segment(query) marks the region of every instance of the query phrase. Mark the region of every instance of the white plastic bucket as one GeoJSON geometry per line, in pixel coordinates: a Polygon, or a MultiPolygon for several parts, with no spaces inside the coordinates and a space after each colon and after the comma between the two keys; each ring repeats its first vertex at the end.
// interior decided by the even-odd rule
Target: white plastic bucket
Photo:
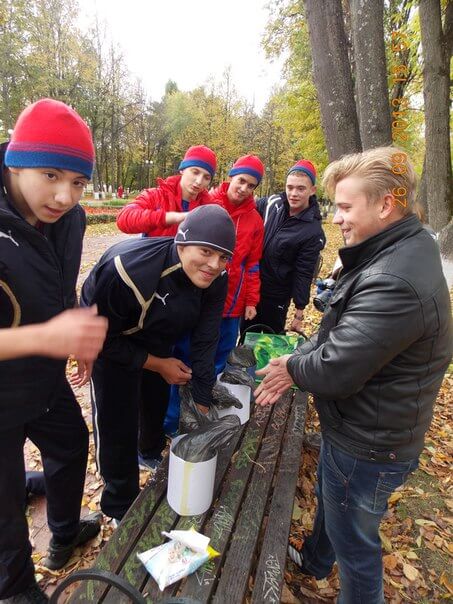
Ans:
{"type": "Polygon", "coordinates": [[[167,499],[170,506],[175,512],[181,516],[185,516],[198,515],[204,513],[212,503],[217,460],[217,454],[207,461],[194,463],[185,461],[173,453],[173,446],[185,435],[180,435],[172,440],[169,457],[169,465],[167,499]]]}
{"type": "Polygon", "coordinates": [[[242,403],[243,407],[239,409],[233,406],[218,410],[219,417],[222,417],[233,414],[239,417],[241,424],[245,424],[250,418],[250,409],[251,389],[249,386],[240,384],[232,384],[223,382],[218,375],[217,380],[224,386],[242,403]]]}

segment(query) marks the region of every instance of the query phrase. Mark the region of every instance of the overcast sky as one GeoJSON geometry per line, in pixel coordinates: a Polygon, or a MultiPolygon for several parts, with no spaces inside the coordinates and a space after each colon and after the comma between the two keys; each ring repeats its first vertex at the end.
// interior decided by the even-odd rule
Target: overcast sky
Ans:
{"type": "Polygon", "coordinates": [[[267,99],[273,86],[280,81],[281,61],[274,63],[267,61],[260,45],[267,20],[266,0],[128,0],[118,3],[111,0],[79,0],[82,24],[96,12],[107,22],[112,38],[122,46],[127,64],[132,73],[139,76],[152,100],[159,100],[163,95],[165,83],[170,79],[175,80],[181,90],[189,90],[204,83],[212,75],[219,81],[226,67],[231,65],[234,84],[240,95],[255,103],[256,110],[261,110],[267,99]]]}

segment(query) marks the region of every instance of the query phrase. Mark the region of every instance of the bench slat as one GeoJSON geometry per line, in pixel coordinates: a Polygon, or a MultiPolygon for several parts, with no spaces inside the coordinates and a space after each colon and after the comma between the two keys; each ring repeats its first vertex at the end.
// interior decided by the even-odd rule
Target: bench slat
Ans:
{"type": "Polygon", "coordinates": [[[217,604],[236,603],[242,602],[247,591],[253,557],[260,531],[267,499],[271,488],[274,476],[274,471],[277,461],[293,395],[291,390],[283,396],[279,403],[273,406],[271,421],[262,442],[257,464],[255,464],[252,479],[236,525],[233,532],[228,553],[216,591],[212,601],[217,604]]]}
{"type": "Polygon", "coordinates": [[[280,602],[281,591],[283,587],[287,548],[294,498],[302,455],[302,446],[305,423],[307,402],[307,393],[296,391],[283,442],[280,463],[277,475],[264,538],[260,550],[260,558],[256,572],[251,604],[276,604],[280,602]]]}

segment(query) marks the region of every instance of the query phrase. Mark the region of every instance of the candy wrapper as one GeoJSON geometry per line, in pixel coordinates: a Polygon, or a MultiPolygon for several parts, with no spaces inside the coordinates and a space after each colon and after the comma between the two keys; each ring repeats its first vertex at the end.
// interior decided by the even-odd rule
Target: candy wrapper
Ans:
{"type": "Polygon", "coordinates": [[[176,582],[194,572],[208,560],[221,554],[209,546],[210,539],[193,529],[187,530],[173,530],[169,532],[162,531],[162,535],[168,537],[170,541],[137,555],[148,571],[158,584],[160,590],[162,591],[168,586],[176,582]]]}

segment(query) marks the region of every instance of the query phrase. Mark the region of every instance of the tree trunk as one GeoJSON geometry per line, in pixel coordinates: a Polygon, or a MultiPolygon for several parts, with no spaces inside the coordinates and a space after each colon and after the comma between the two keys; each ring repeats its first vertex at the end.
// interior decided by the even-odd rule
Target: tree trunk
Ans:
{"type": "Polygon", "coordinates": [[[423,209],[426,215],[426,218],[429,224],[429,208],[427,198],[426,175],[426,154],[423,163],[422,174],[418,186],[417,192],[416,201],[423,209]]]}
{"type": "Polygon", "coordinates": [[[357,96],[360,134],[363,150],[391,144],[392,140],[389,101],[387,83],[387,75],[384,38],[383,13],[383,0],[351,0],[352,29],[355,63],[357,96]]]}
{"type": "Polygon", "coordinates": [[[341,0],[326,0],[322,3],[317,0],[305,0],[306,16],[308,21],[313,61],[313,74],[320,105],[323,128],[330,162],[345,154],[361,151],[360,133],[354,97],[352,77],[347,50],[347,41],[344,28],[341,0]]]}
{"type": "MultiPolygon", "coordinates": [[[[419,11],[421,36],[424,64],[423,77],[425,121],[426,160],[425,173],[428,205],[429,209],[429,221],[434,230],[438,231],[448,224],[452,211],[452,174],[450,160],[449,93],[449,65],[451,44],[449,40],[442,30],[441,11],[440,0],[420,0],[419,11]]],[[[446,11],[445,26],[446,32],[450,32],[453,15],[452,1],[450,0],[446,11]]]]}

